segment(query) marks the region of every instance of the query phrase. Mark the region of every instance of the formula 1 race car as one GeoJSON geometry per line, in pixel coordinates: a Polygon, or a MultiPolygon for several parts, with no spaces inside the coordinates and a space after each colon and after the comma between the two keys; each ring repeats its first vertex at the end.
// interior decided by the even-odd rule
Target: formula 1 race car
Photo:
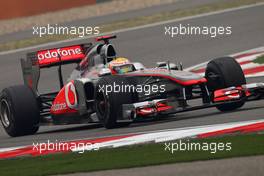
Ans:
{"type": "Polygon", "coordinates": [[[41,124],[50,123],[57,125],[65,124],[88,123],[100,123],[107,128],[115,128],[121,123],[127,125],[139,118],[153,118],[175,113],[195,110],[212,107],[215,107],[221,111],[230,111],[242,107],[246,101],[262,99],[264,94],[264,83],[246,84],[246,80],[240,65],[231,57],[225,57],[214,59],[208,63],[204,77],[194,73],[183,71],[182,64],[176,64],[168,62],[159,62],[155,68],[145,68],[142,63],[132,62],[125,58],[117,56],[113,45],[109,43],[110,39],[116,38],[116,36],[101,36],[96,39],[98,43],[96,44],[89,43],[39,51],[27,54],[27,59],[21,59],[21,63],[24,81],[24,85],[14,86],[4,89],[1,94],[0,99],[0,109],[1,121],[6,132],[12,137],[33,134],[37,132],[41,124]],[[42,94],[38,92],[38,84],[40,76],[40,70],[57,66],[58,68],[58,76],[60,83],[61,91],[42,94]],[[69,64],[76,63],[77,67],[73,71],[65,85],[63,81],[62,65],[69,64]],[[92,115],[96,112],[96,116],[92,115]]]}

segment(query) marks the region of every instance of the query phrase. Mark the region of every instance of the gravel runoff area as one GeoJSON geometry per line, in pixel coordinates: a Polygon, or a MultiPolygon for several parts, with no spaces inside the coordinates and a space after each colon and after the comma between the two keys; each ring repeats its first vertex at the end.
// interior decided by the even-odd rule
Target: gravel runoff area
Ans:
{"type": "Polygon", "coordinates": [[[175,2],[180,0],[115,0],[107,2],[101,3],[94,5],[89,5],[70,9],[47,13],[39,15],[28,17],[19,18],[8,20],[0,20],[0,35],[15,32],[32,28],[32,26],[45,26],[48,24],[58,24],[72,21],[76,20],[85,19],[91,17],[123,12],[145,8],[157,5],[166,4],[175,2]]]}
{"type": "Polygon", "coordinates": [[[139,168],[122,169],[116,170],[111,170],[94,172],[86,173],[82,173],[68,174],[63,176],[119,176],[117,175],[124,176],[157,176],[164,175],[168,176],[183,175],[208,176],[214,175],[215,176],[247,176],[251,175],[258,176],[263,176],[264,170],[263,164],[264,162],[264,155],[260,156],[242,157],[236,158],[226,159],[203,161],[198,161],[186,163],[181,163],[164,165],[143,167],[139,168]]]}

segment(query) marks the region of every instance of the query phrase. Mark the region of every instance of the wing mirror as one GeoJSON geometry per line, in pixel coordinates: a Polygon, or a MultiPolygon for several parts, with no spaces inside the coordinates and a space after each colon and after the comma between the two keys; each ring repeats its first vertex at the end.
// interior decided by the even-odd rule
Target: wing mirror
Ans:
{"type": "Polygon", "coordinates": [[[99,77],[106,76],[107,75],[111,75],[111,70],[108,68],[102,68],[99,72],[99,77]]]}
{"type": "Polygon", "coordinates": [[[144,70],[145,68],[146,67],[142,64],[138,62],[137,62],[133,63],[133,64],[136,70],[144,70]]]}
{"type": "Polygon", "coordinates": [[[183,70],[182,63],[174,64],[176,63],[170,63],[169,61],[167,62],[157,62],[156,65],[157,63],[157,68],[162,68],[170,70],[183,70]]]}

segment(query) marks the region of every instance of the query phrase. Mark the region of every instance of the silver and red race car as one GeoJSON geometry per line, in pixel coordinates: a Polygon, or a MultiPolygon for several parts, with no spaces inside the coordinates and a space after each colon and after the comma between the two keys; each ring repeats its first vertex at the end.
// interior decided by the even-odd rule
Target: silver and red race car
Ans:
{"type": "Polygon", "coordinates": [[[183,71],[182,64],[176,64],[168,62],[159,62],[155,68],[145,68],[142,63],[135,62],[131,62],[127,59],[122,57],[118,57],[112,44],[109,43],[110,39],[116,38],[116,36],[104,36],[96,38],[97,44],[90,43],[45,50],[27,54],[27,59],[22,59],[21,63],[24,81],[24,85],[14,86],[5,89],[1,92],[0,101],[0,109],[1,121],[6,132],[12,137],[33,134],[37,132],[40,125],[47,123],[52,123],[56,125],[65,124],[88,123],[100,123],[107,128],[114,128],[120,125],[127,125],[139,118],[154,118],[186,111],[191,111],[211,107],[215,107],[221,111],[231,111],[243,106],[246,101],[258,100],[264,98],[264,83],[246,84],[246,80],[240,65],[232,57],[224,57],[211,60],[208,64],[206,69],[205,78],[199,75],[194,73],[183,71]],[[38,84],[40,76],[40,70],[57,66],[61,91],[42,94],[38,92],[38,84]],[[62,65],[77,63],[77,66],[69,77],[67,84],[63,82],[62,65]],[[96,112],[96,116],[92,115],[96,112]]]}

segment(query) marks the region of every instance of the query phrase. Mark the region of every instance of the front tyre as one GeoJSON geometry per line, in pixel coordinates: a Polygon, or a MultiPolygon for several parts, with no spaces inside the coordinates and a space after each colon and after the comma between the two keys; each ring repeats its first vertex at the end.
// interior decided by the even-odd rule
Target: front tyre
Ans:
{"type": "MultiPolygon", "coordinates": [[[[119,92],[111,90],[113,91],[105,92],[108,86],[110,91],[110,87],[127,85],[131,85],[130,84],[126,78],[121,76],[109,76],[105,77],[102,77],[98,82],[96,87],[95,98],[95,107],[98,118],[105,128],[109,129],[117,127],[117,120],[121,118],[122,116],[122,105],[125,104],[131,104],[135,98],[135,96],[134,92],[118,91],[119,92]],[[104,86],[104,91],[100,88],[103,88],[104,86]]],[[[126,126],[130,124],[129,122],[125,122],[127,123],[122,123],[126,126]]]]}
{"type": "MultiPolygon", "coordinates": [[[[218,58],[210,61],[207,65],[205,76],[208,82],[207,83],[209,90],[213,92],[214,91],[218,89],[221,89],[234,86],[240,86],[247,83],[246,82],[246,81],[243,71],[241,67],[235,59],[231,57],[224,57],[222,58],[218,58]]],[[[240,100],[240,101],[232,103],[225,104],[219,105],[215,107],[221,111],[231,111],[237,109],[241,107],[245,104],[245,100],[240,100]]]]}
{"type": "Polygon", "coordinates": [[[35,96],[33,92],[29,87],[22,85],[18,86],[15,86],[4,89],[1,94],[0,99],[0,114],[1,122],[5,130],[10,136],[14,137],[26,135],[34,134],[38,131],[39,127],[40,115],[39,110],[38,103],[35,96]]]}

